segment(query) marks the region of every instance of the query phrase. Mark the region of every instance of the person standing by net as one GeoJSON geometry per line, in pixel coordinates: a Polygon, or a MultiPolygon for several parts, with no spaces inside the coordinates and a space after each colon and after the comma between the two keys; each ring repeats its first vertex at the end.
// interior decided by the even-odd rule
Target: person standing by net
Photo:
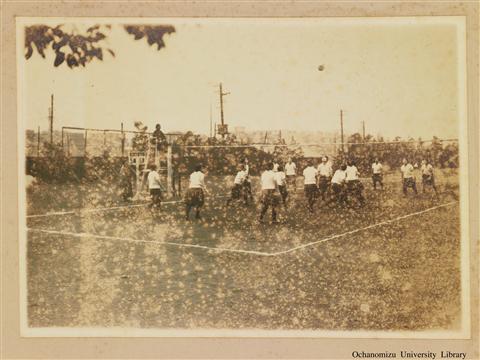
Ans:
{"type": "Polygon", "coordinates": [[[314,168],[312,160],[308,160],[307,165],[303,172],[304,180],[304,188],[305,194],[307,201],[307,208],[312,214],[314,210],[313,207],[316,200],[318,190],[317,183],[317,175],[318,173],[316,169],[314,168]]]}
{"type": "Polygon", "coordinates": [[[205,176],[202,170],[202,164],[196,165],[193,173],[191,173],[189,180],[189,187],[185,195],[185,212],[186,220],[190,219],[189,215],[192,208],[195,208],[195,218],[200,220],[200,210],[204,203],[204,198],[206,190],[205,183],[205,176]]]}
{"type": "Polygon", "coordinates": [[[331,183],[332,190],[333,194],[329,201],[326,203],[329,204],[335,201],[338,205],[342,206],[346,205],[346,193],[345,189],[346,173],[347,166],[343,163],[340,168],[336,170],[332,178],[331,183]]]}
{"type": "Polygon", "coordinates": [[[375,191],[377,183],[379,184],[382,190],[383,190],[383,169],[382,165],[377,158],[376,158],[372,164],[372,175],[373,187],[375,191]]]}
{"type": "Polygon", "coordinates": [[[245,158],[241,162],[244,167],[245,174],[245,178],[243,182],[243,189],[244,193],[246,196],[246,204],[247,206],[250,201],[253,202],[253,197],[251,184],[250,173],[250,167],[249,162],[247,158],[245,158]]]}
{"type": "Polygon", "coordinates": [[[276,173],[275,171],[275,177],[278,187],[279,192],[284,206],[285,208],[287,205],[287,201],[288,193],[286,179],[286,175],[285,173],[282,165],[279,165],[277,171],[276,173]]]}
{"type": "Polygon", "coordinates": [[[351,160],[347,162],[346,173],[346,178],[347,194],[356,198],[359,202],[362,207],[365,205],[365,199],[363,195],[363,185],[359,178],[360,173],[359,172],[354,161],[351,160]]]}
{"type": "Polygon", "coordinates": [[[161,179],[159,174],[157,171],[157,165],[151,165],[150,170],[148,174],[147,180],[150,193],[151,197],[151,205],[150,205],[152,209],[160,209],[162,197],[161,195],[162,189],[161,179]]]}
{"type": "Polygon", "coordinates": [[[422,160],[420,169],[422,174],[422,190],[424,194],[426,191],[426,187],[430,185],[433,189],[436,195],[438,196],[437,188],[435,184],[434,174],[434,170],[433,166],[430,161],[424,160],[422,160]]]}
{"type": "Polygon", "coordinates": [[[292,160],[292,158],[288,158],[288,160],[286,164],[285,165],[285,172],[286,176],[287,186],[293,188],[294,193],[296,190],[296,172],[297,170],[296,165],[292,160]]]}
{"type": "Polygon", "coordinates": [[[317,168],[318,174],[318,188],[323,201],[324,200],[325,200],[328,189],[330,185],[331,179],[333,174],[333,170],[331,165],[328,161],[328,156],[323,156],[321,162],[317,168]]]}
{"type": "Polygon", "coordinates": [[[243,197],[244,203],[247,204],[248,202],[247,196],[248,196],[247,192],[245,190],[244,183],[246,179],[247,175],[246,171],[245,170],[245,166],[242,164],[239,165],[239,170],[236,175],[234,181],[234,183],[232,188],[230,197],[226,200],[228,201],[226,203],[227,209],[233,200],[237,200],[243,197]]]}
{"type": "Polygon", "coordinates": [[[260,224],[264,222],[264,217],[267,212],[270,207],[271,209],[271,215],[272,223],[277,223],[277,215],[276,208],[278,201],[278,197],[277,191],[278,187],[273,169],[273,163],[267,163],[264,171],[261,176],[261,192],[262,190],[261,199],[262,206],[259,220],[260,224]]]}
{"type": "Polygon", "coordinates": [[[126,202],[130,200],[133,196],[133,189],[132,178],[134,174],[133,173],[128,163],[128,160],[124,160],[120,170],[120,183],[121,195],[124,202],[126,202]]]}
{"type": "Polygon", "coordinates": [[[402,182],[402,188],[404,196],[407,196],[408,191],[408,188],[412,188],[415,194],[419,194],[418,193],[416,185],[416,180],[414,176],[414,168],[410,161],[404,158],[402,161],[402,166],[400,167],[402,182]]]}

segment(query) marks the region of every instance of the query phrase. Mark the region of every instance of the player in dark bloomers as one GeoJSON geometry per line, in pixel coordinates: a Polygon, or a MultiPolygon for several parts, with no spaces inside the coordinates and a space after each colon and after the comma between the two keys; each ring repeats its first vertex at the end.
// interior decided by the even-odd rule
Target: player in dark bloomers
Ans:
{"type": "Polygon", "coordinates": [[[191,208],[195,208],[196,212],[195,217],[200,220],[200,210],[204,203],[204,199],[206,190],[204,178],[205,180],[205,176],[202,170],[202,164],[197,164],[195,170],[190,176],[189,183],[189,187],[186,193],[185,197],[186,213],[186,220],[189,220],[189,216],[191,208]]]}
{"type": "Polygon", "coordinates": [[[260,215],[259,220],[262,224],[265,215],[269,208],[271,208],[272,223],[277,223],[277,214],[276,209],[279,200],[278,195],[278,187],[273,169],[274,166],[273,163],[267,163],[265,170],[262,174],[260,179],[261,183],[261,200],[262,206],[260,215]]]}
{"type": "Polygon", "coordinates": [[[309,211],[313,213],[314,209],[313,208],[317,195],[318,191],[317,182],[317,176],[318,172],[313,166],[313,161],[309,160],[306,167],[303,172],[304,180],[304,188],[305,194],[307,201],[307,207],[309,211]]]}

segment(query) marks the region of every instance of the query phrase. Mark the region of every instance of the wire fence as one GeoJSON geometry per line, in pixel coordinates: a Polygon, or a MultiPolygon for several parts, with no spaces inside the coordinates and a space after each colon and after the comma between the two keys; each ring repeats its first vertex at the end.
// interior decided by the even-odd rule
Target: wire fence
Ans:
{"type": "MultiPolygon", "coordinates": [[[[92,157],[101,156],[107,153],[113,157],[127,157],[129,152],[134,149],[134,138],[144,138],[147,140],[152,137],[152,132],[127,130],[119,129],[104,129],[75,127],[63,126],[60,131],[52,131],[54,132],[43,131],[39,128],[35,131],[31,130],[27,130],[26,135],[26,157],[38,157],[45,156],[46,149],[49,149],[48,144],[59,146],[68,157],[79,157],[90,156],[92,157]]],[[[182,134],[179,133],[166,133],[167,142],[172,142],[182,134]]]]}

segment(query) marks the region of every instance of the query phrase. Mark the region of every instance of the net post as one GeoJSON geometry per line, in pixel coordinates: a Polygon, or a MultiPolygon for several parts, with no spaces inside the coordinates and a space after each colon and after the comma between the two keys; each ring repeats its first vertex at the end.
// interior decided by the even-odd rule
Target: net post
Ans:
{"type": "Polygon", "coordinates": [[[124,157],[125,149],[125,139],[124,126],[122,121],[121,126],[121,150],[122,158],[124,157]]]}
{"type": "Polygon", "coordinates": [[[85,128],[84,139],[84,156],[87,156],[87,131],[85,128]]]}
{"type": "Polygon", "coordinates": [[[40,126],[38,126],[37,139],[37,159],[40,155],[40,126]]]}
{"type": "Polygon", "coordinates": [[[174,196],[174,192],[173,189],[174,185],[173,181],[174,181],[173,177],[172,156],[172,145],[168,143],[167,150],[167,192],[169,196],[174,196]]]}

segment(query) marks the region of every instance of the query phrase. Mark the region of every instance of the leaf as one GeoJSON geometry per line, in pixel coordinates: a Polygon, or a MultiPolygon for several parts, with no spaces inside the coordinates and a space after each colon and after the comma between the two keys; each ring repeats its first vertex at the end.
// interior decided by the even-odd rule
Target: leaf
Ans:
{"type": "Polygon", "coordinates": [[[54,62],[54,66],[57,67],[63,63],[65,59],[65,53],[58,51],[54,62]]]}
{"type": "Polygon", "coordinates": [[[76,59],[75,59],[73,55],[69,54],[68,54],[66,59],[67,63],[67,65],[71,68],[75,67],[73,66],[78,66],[78,63],[76,59]]]}
{"type": "Polygon", "coordinates": [[[88,34],[89,33],[94,31],[95,30],[99,29],[100,25],[96,24],[98,25],[95,25],[87,29],[88,34]]]}
{"type": "Polygon", "coordinates": [[[97,32],[97,34],[95,36],[95,41],[97,42],[106,38],[106,37],[103,33],[97,32]]]}
{"type": "Polygon", "coordinates": [[[25,57],[27,60],[32,56],[33,52],[33,49],[31,45],[28,45],[26,55],[25,53],[25,57]]]}
{"type": "Polygon", "coordinates": [[[44,47],[45,49],[45,47],[42,41],[41,40],[37,42],[35,42],[35,45],[39,54],[43,57],[41,58],[45,58],[44,47]]]}
{"type": "Polygon", "coordinates": [[[103,60],[103,52],[101,48],[97,48],[99,49],[96,49],[95,55],[99,60],[103,60]]]}

